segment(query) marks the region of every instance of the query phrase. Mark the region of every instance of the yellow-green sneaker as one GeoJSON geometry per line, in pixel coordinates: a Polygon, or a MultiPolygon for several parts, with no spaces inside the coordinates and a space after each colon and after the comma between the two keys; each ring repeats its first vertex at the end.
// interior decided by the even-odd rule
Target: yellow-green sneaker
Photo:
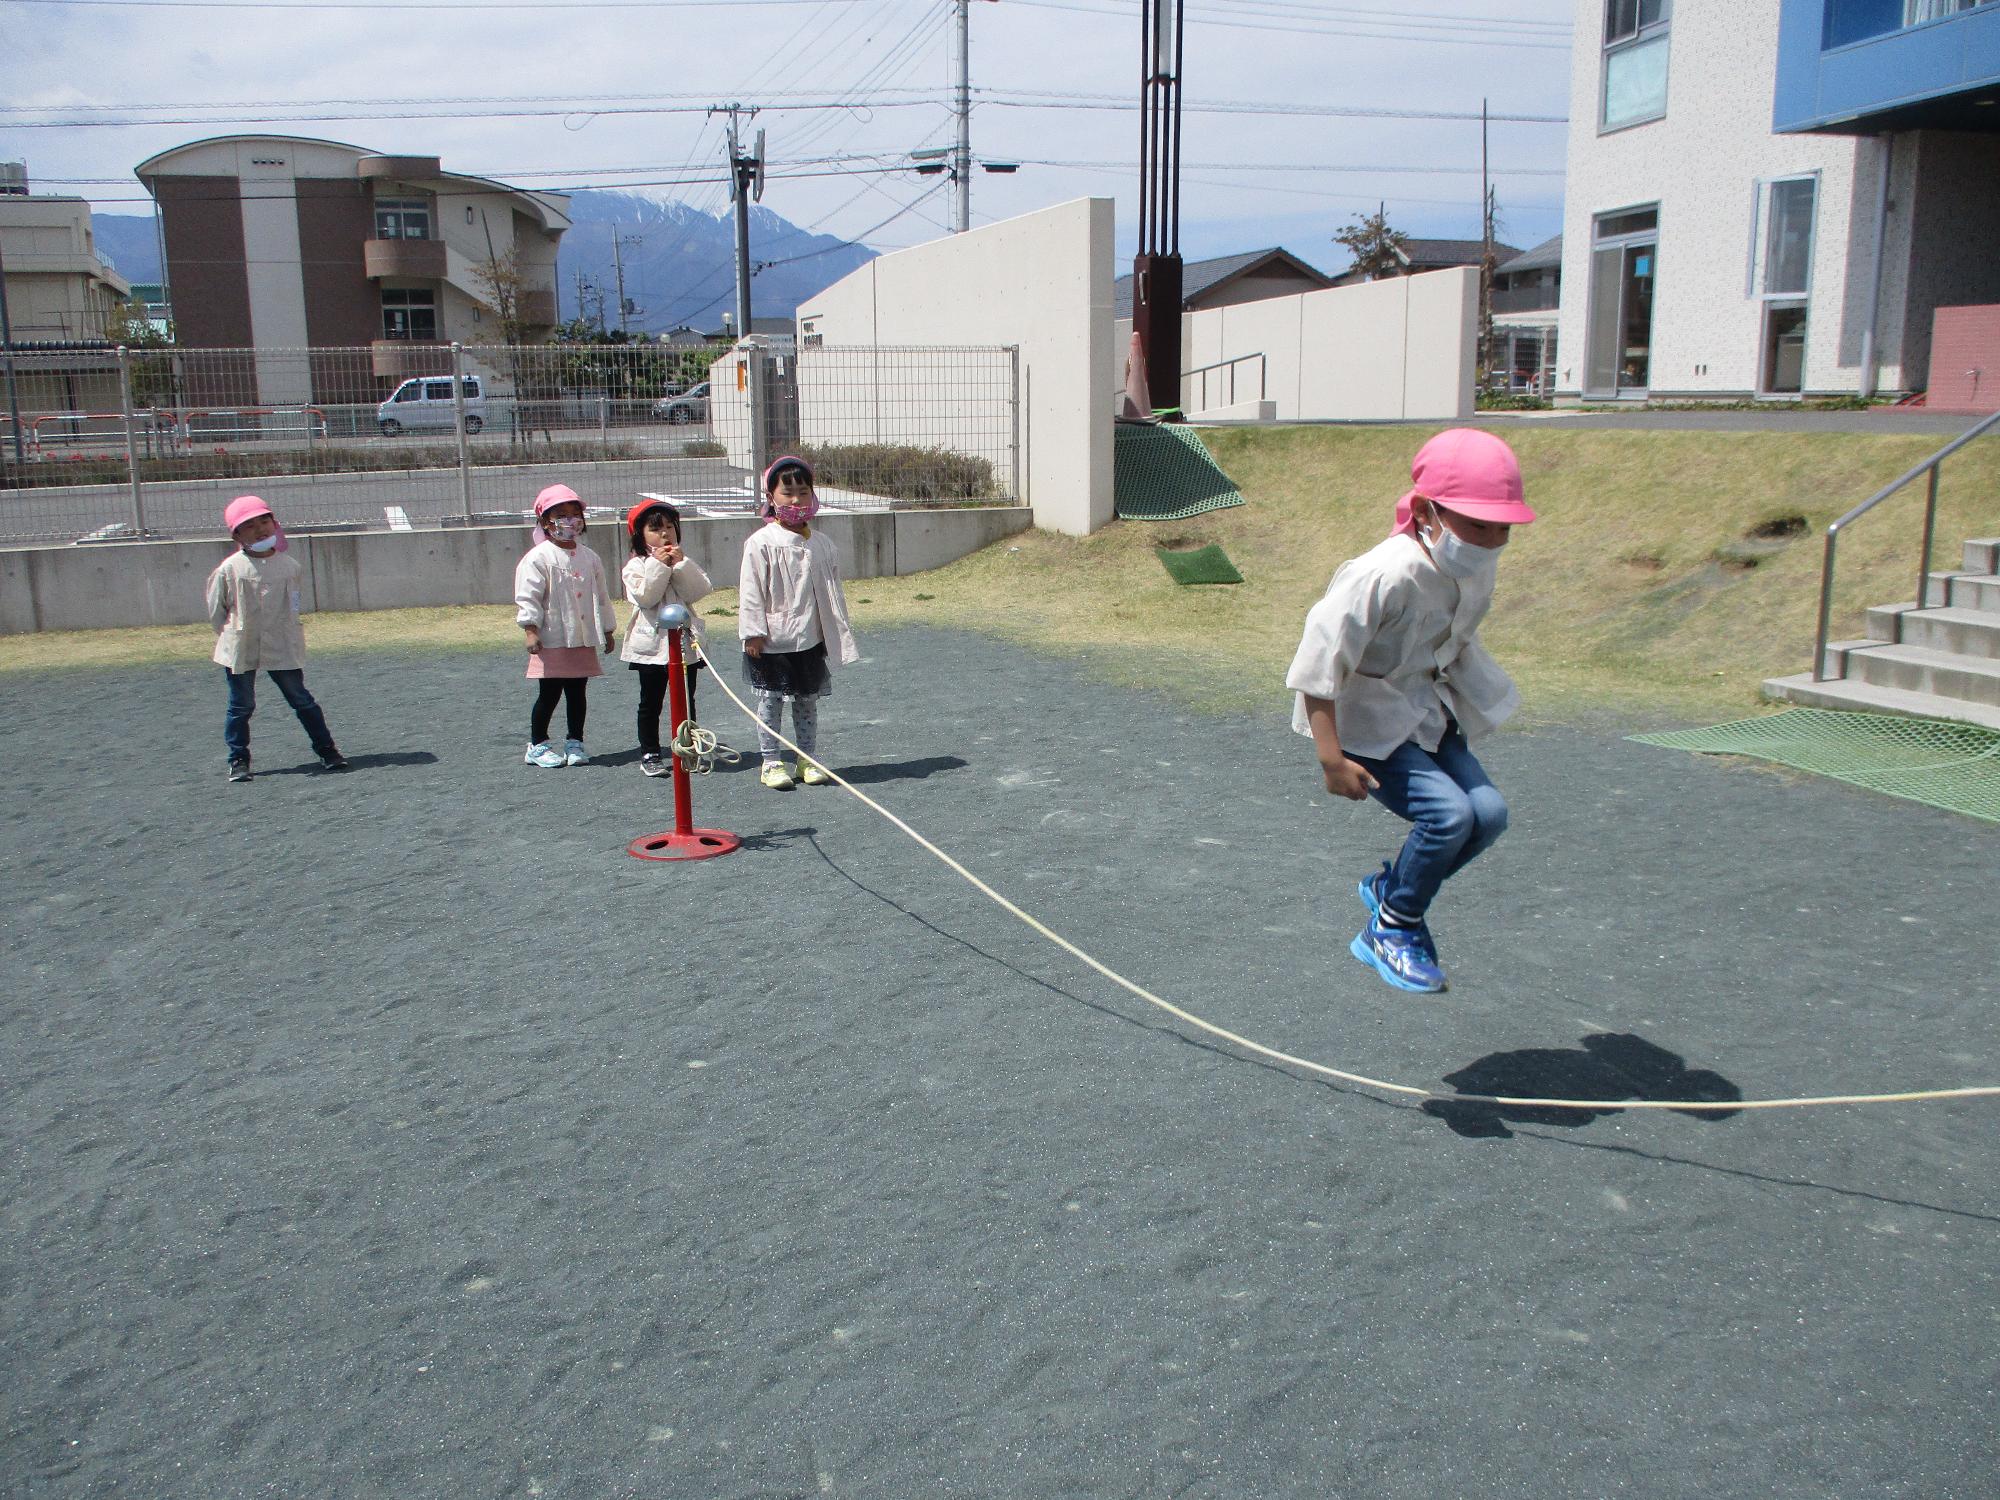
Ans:
{"type": "Polygon", "coordinates": [[[792,789],[796,784],[795,779],[784,762],[770,762],[763,766],[760,777],[763,786],[774,789],[792,789]]]}
{"type": "Polygon", "coordinates": [[[808,786],[819,786],[831,784],[833,779],[826,771],[810,761],[802,761],[797,765],[796,778],[802,784],[808,786]]]}

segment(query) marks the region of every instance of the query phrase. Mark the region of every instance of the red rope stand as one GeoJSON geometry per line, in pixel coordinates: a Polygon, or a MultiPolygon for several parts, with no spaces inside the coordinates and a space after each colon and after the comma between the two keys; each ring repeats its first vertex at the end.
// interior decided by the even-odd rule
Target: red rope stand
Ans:
{"type": "MultiPolygon", "coordinates": [[[[689,773],[678,755],[672,755],[675,822],[673,831],[640,836],[628,846],[628,854],[646,860],[686,860],[707,858],[734,852],[740,845],[740,838],[732,832],[693,827],[689,773]]],[[[677,627],[669,632],[669,684],[670,718],[675,740],[687,718],[687,697],[682,650],[682,629],[677,627]]]]}

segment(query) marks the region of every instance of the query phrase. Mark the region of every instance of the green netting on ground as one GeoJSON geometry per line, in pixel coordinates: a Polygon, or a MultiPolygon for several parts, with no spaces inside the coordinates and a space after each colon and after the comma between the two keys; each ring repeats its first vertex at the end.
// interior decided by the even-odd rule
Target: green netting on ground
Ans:
{"type": "Polygon", "coordinates": [[[1115,427],[1114,464],[1115,514],[1124,519],[1178,520],[1216,509],[1244,504],[1242,496],[1193,431],[1182,426],[1121,423],[1115,427]]]}
{"type": "Polygon", "coordinates": [[[1840,779],[1890,795],[2000,823],[2000,732],[1955,722],[1798,707],[1776,714],[1687,731],[1631,736],[1633,741],[1704,753],[1745,755],[1840,779]]]}
{"type": "Polygon", "coordinates": [[[1179,585],[1195,585],[1241,584],[1244,578],[1219,545],[1210,544],[1192,551],[1177,551],[1161,548],[1155,550],[1165,568],[1179,585]]]}

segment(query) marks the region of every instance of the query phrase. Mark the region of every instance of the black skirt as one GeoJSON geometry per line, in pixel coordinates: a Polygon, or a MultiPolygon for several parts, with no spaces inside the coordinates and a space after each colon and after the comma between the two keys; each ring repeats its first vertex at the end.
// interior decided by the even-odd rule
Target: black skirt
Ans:
{"type": "Polygon", "coordinates": [[[794,698],[815,698],[830,695],[833,679],[826,661],[826,648],[823,642],[803,651],[793,652],[776,652],[766,649],[759,657],[743,653],[744,680],[754,691],[794,698]]]}

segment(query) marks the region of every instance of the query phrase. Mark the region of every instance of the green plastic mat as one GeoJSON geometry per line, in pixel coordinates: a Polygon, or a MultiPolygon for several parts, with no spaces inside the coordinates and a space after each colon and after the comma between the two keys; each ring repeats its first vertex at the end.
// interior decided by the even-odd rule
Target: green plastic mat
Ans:
{"type": "Polygon", "coordinates": [[[1114,427],[1114,487],[1116,516],[1126,519],[1175,520],[1244,503],[1241,495],[1192,430],[1181,426],[1120,423],[1114,427]]]}
{"type": "Polygon", "coordinates": [[[1177,584],[1185,585],[1241,584],[1244,578],[1219,545],[1210,544],[1194,550],[1176,551],[1156,547],[1156,554],[1177,584]]]}
{"type": "Polygon", "coordinates": [[[2000,823],[2000,732],[1956,722],[1798,707],[1775,714],[1695,730],[1628,737],[1637,742],[1704,753],[1749,756],[1832,777],[1892,796],[2000,823]]]}

